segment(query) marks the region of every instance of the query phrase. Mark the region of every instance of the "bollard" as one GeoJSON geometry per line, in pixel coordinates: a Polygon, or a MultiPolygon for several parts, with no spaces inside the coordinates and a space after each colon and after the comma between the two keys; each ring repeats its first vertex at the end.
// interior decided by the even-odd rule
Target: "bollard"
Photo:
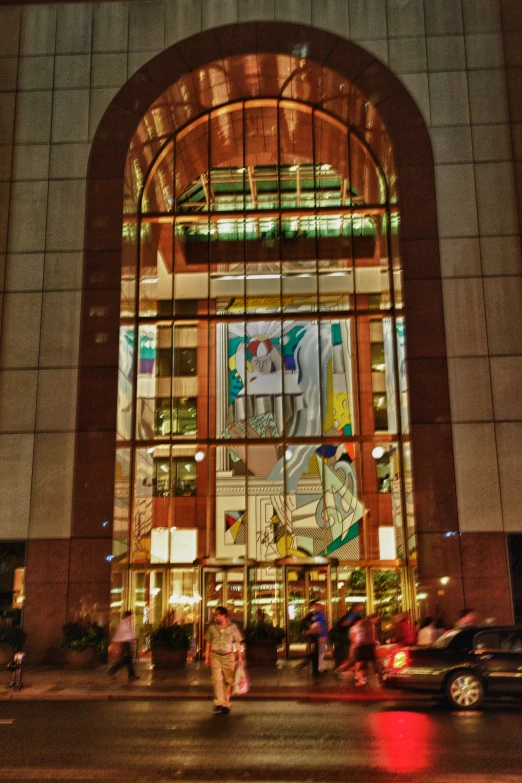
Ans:
{"type": "Polygon", "coordinates": [[[13,672],[12,679],[9,687],[11,687],[16,690],[20,691],[23,687],[22,678],[22,670],[23,660],[26,654],[22,652],[17,652],[14,656],[12,663],[8,664],[7,668],[13,672]]]}

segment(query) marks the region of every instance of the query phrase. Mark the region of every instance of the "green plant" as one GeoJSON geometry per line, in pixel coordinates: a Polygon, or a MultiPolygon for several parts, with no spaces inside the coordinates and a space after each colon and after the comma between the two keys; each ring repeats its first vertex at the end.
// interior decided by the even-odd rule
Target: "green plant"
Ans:
{"type": "Polygon", "coordinates": [[[26,639],[26,633],[22,630],[20,626],[4,625],[0,627],[0,644],[12,647],[15,651],[19,651],[22,649],[26,639]]]}
{"type": "Polygon", "coordinates": [[[285,637],[284,629],[279,626],[275,626],[267,622],[258,621],[247,625],[244,630],[245,644],[275,644],[280,647],[285,637]]]}
{"type": "Polygon", "coordinates": [[[70,622],[62,626],[63,638],[60,646],[66,651],[70,651],[74,650],[80,652],[84,651],[87,647],[94,647],[97,653],[102,654],[105,652],[107,646],[104,629],[94,622],[86,621],[70,622]]]}
{"type": "Polygon", "coordinates": [[[354,569],[350,574],[348,580],[350,592],[355,593],[365,593],[366,589],[366,579],[364,571],[358,569],[354,569]]]}
{"type": "Polygon", "coordinates": [[[188,650],[191,644],[192,632],[192,626],[176,622],[175,616],[175,612],[171,610],[166,614],[161,623],[153,628],[149,636],[149,643],[152,648],[156,648],[165,647],[174,650],[188,650]]]}
{"type": "Polygon", "coordinates": [[[390,570],[383,570],[373,572],[374,591],[376,595],[382,596],[384,593],[393,592],[400,593],[400,576],[397,572],[390,570]]]}

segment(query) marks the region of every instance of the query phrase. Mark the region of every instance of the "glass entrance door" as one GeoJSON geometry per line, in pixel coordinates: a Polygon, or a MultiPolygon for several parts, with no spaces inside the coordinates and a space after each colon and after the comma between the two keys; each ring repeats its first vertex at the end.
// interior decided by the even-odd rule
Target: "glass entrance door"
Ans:
{"type": "Polygon", "coordinates": [[[212,568],[204,567],[203,572],[203,634],[213,620],[213,612],[217,606],[225,606],[228,610],[230,619],[237,624],[240,629],[244,628],[245,620],[245,571],[244,567],[230,568],[212,568]]]}
{"type": "Polygon", "coordinates": [[[330,565],[316,565],[285,565],[286,612],[287,658],[303,657],[309,652],[309,641],[306,632],[306,618],[309,612],[310,605],[314,600],[321,604],[329,627],[331,623],[331,606],[330,565]]]}

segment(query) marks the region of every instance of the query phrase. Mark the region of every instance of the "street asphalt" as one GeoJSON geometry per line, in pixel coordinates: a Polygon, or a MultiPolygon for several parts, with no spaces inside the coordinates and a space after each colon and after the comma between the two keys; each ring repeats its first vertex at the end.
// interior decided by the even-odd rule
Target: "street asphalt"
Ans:
{"type": "Polygon", "coordinates": [[[251,783],[338,783],[344,781],[368,783],[522,783],[522,704],[493,703],[474,713],[454,713],[432,700],[368,703],[290,701],[246,701],[233,703],[231,715],[213,715],[211,702],[189,699],[171,702],[147,701],[0,702],[0,780],[33,781],[118,781],[153,783],[172,780],[229,783],[244,781],[251,783]]]}

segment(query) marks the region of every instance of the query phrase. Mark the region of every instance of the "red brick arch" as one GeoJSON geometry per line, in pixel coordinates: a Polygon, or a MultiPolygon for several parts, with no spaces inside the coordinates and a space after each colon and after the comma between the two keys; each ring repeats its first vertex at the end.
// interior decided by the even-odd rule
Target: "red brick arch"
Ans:
{"type": "MultiPolygon", "coordinates": [[[[110,567],[104,556],[110,552],[111,529],[102,522],[112,519],[120,287],[122,255],[122,214],[125,163],[129,145],[144,114],[161,95],[181,77],[216,60],[253,53],[302,54],[307,60],[341,74],[364,94],[383,120],[393,153],[400,194],[401,216],[399,247],[404,273],[404,296],[408,330],[408,355],[416,514],[421,556],[431,545],[431,533],[458,531],[457,511],[443,315],[433,160],[428,132],[421,113],[402,83],[382,63],[353,43],[326,32],[294,24],[275,22],[259,22],[230,25],[207,31],[173,45],[144,65],[119,91],[104,114],[93,141],[87,175],[85,242],[76,446],[68,599],[69,611],[75,611],[84,591],[100,601],[108,602],[110,567]]],[[[452,573],[461,572],[457,537],[447,537],[448,557],[453,559],[452,573]]]]}

